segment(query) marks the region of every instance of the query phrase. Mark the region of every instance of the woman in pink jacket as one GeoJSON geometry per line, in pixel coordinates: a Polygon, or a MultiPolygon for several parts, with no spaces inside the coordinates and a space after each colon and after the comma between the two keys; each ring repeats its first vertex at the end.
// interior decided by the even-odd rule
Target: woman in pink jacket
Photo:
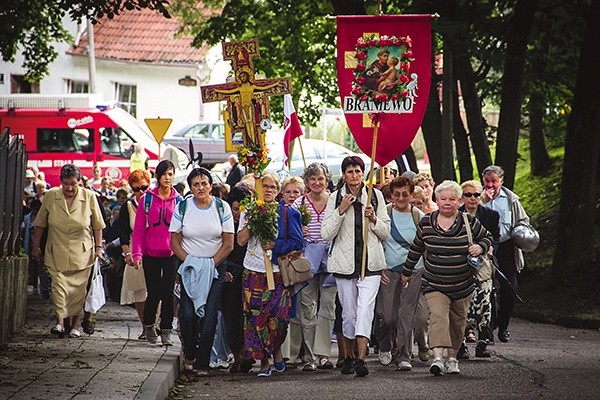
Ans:
{"type": "Polygon", "coordinates": [[[137,212],[132,237],[132,249],[133,267],[138,269],[143,267],[148,294],[145,305],[144,312],[145,331],[147,339],[150,344],[157,344],[157,335],[155,329],[155,320],[159,302],[161,302],[160,323],[162,345],[169,346],[173,344],[170,336],[172,328],[173,318],[174,286],[178,261],[170,246],[170,235],[169,228],[171,220],[179,195],[173,187],[173,181],[175,169],[173,163],[167,160],[163,160],[156,167],[157,186],[144,194],[139,203],[140,211],[137,212]]]}

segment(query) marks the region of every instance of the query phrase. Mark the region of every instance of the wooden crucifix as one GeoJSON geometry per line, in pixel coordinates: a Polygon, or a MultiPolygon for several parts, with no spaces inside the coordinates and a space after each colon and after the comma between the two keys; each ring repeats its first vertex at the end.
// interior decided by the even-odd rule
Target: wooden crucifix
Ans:
{"type": "Polygon", "coordinates": [[[223,43],[223,59],[232,61],[235,78],[235,82],[205,86],[201,86],[202,102],[210,102],[227,100],[232,132],[242,132],[243,141],[245,145],[253,145],[264,147],[264,142],[261,125],[261,121],[269,118],[268,97],[272,95],[281,95],[291,93],[291,81],[290,77],[270,79],[256,79],[253,64],[253,58],[259,55],[258,41],[255,39],[244,41],[223,43]]]}

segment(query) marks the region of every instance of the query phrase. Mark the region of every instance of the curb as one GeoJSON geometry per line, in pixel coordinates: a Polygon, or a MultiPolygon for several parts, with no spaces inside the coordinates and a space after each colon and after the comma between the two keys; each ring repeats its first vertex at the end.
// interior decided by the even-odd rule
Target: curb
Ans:
{"type": "Polygon", "coordinates": [[[170,390],[173,386],[180,373],[180,353],[181,345],[177,335],[171,335],[174,345],[167,348],[146,380],[142,384],[138,393],[134,398],[136,400],[163,400],[167,398],[170,390]]]}

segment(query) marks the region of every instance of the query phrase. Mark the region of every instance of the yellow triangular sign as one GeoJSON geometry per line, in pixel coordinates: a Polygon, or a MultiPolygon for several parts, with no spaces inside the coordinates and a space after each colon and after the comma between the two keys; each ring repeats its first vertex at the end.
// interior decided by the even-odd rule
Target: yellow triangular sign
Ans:
{"type": "Polygon", "coordinates": [[[172,122],[172,119],[168,118],[156,118],[154,119],[149,118],[143,119],[158,143],[161,143],[168,129],[172,122]]]}

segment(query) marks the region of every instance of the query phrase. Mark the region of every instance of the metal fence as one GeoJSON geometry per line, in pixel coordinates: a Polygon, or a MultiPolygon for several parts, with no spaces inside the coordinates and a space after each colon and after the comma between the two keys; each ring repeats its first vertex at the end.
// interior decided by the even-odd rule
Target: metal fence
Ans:
{"type": "Polygon", "coordinates": [[[9,128],[5,128],[0,135],[0,258],[9,257],[20,254],[20,237],[23,208],[24,182],[24,178],[27,162],[27,156],[23,140],[15,136],[10,135],[9,128]]]}

